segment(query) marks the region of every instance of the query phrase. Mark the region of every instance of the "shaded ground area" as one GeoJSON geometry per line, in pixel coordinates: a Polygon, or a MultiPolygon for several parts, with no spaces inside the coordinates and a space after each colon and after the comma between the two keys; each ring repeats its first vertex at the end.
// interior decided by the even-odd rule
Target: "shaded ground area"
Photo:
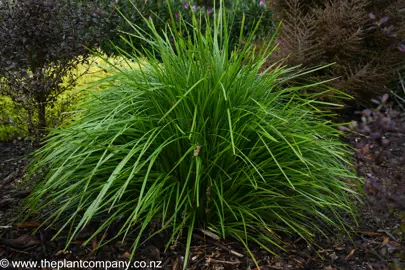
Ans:
{"type": "MultiPolygon", "coordinates": [[[[354,125],[359,133],[350,133],[348,140],[354,146],[356,154],[356,168],[359,174],[365,178],[364,189],[364,204],[359,207],[359,225],[351,239],[341,232],[331,233],[328,239],[318,237],[317,246],[309,246],[300,238],[286,239],[285,252],[281,251],[277,257],[253,245],[252,250],[259,263],[261,269],[320,269],[324,270],[343,269],[405,269],[405,113],[387,108],[380,110],[362,111],[363,123],[354,125]]],[[[30,193],[21,183],[27,161],[24,157],[34,149],[31,142],[20,140],[0,144],[0,259],[5,258],[16,261],[24,261],[45,259],[52,260],[128,260],[129,256],[130,244],[117,241],[109,243],[95,251],[101,240],[105,240],[114,234],[114,228],[110,228],[105,234],[84,246],[82,239],[86,239],[97,229],[96,225],[89,226],[70,247],[67,252],[63,252],[67,234],[63,233],[52,241],[57,229],[52,227],[46,231],[40,230],[32,234],[39,224],[35,218],[18,225],[16,219],[20,211],[21,200],[30,193]]],[[[202,231],[196,231],[191,250],[189,269],[258,269],[242,245],[233,240],[221,241],[207,235],[202,231]]],[[[182,269],[185,241],[180,240],[164,252],[167,235],[162,234],[150,241],[148,246],[142,246],[134,259],[140,261],[159,261],[161,269],[182,269]]],[[[347,222],[354,224],[349,218],[347,222]]]]}
{"type": "Polygon", "coordinates": [[[22,137],[15,140],[10,142],[0,142],[0,223],[1,229],[15,224],[15,220],[18,218],[16,214],[19,210],[19,206],[22,199],[29,195],[27,188],[20,184],[25,172],[25,168],[28,163],[26,156],[33,151],[34,147],[32,142],[22,140],[22,137]]]}

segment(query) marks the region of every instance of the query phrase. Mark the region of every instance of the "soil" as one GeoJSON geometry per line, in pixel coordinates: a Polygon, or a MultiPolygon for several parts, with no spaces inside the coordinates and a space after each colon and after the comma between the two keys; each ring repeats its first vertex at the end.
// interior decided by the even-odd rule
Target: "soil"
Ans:
{"type": "MultiPolygon", "coordinates": [[[[384,138],[390,138],[389,149],[384,149],[392,154],[383,157],[379,156],[382,146],[368,137],[361,134],[352,134],[347,138],[355,148],[357,156],[356,165],[359,175],[365,178],[364,191],[364,203],[359,205],[359,225],[350,237],[341,232],[333,232],[326,238],[318,238],[315,245],[310,246],[299,238],[286,239],[285,251],[280,251],[277,257],[255,246],[250,246],[261,269],[320,269],[324,270],[345,269],[367,269],[371,270],[394,269],[405,269],[405,165],[405,132],[401,132],[405,124],[405,114],[397,114],[395,120],[398,128],[385,133],[384,138]],[[376,156],[380,157],[376,163],[376,156]]],[[[59,260],[86,261],[97,260],[101,261],[128,260],[129,256],[130,244],[117,241],[109,243],[95,250],[101,240],[96,238],[85,246],[82,241],[98,228],[94,224],[85,231],[64,251],[68,232],[63,232],[54,239],[57,228],[42,229],[36,230],[39,225],[38,220],[31,219],[23,223],[18,222],[22,201],[29,193],[29,188],[22,181],[28,161],[27,155],[35,149],[34,145],[31,141],[16,140],[0,143],[0,266],[3,258],[14,261],[59,260]]],[[[192,242],[189,269],[258,269],[253,261],[242,245],[231,239],[220,241],[212,238],[200,231],[196,231],[192,242]]],[[[185,241],[179,239],[177,245],[171,247],[165,252],[166,235],[161,235],[151,240],[148,246],[141,246],[135,256],[136,261],[159,261],[160,269],[182,269],[185,241]]],[[[25,266],[21,269],[37,269],[25,266]]],[[[348,219],[349,224],[355,225],[353,221],[348,219]]],[[[41,269],[51,269],[50,266],[41,269]]],[[[13,269],[10,265],[7,269],[13,269]]],[[[142,269],[153,269],[146,267],[142,269]]]]}

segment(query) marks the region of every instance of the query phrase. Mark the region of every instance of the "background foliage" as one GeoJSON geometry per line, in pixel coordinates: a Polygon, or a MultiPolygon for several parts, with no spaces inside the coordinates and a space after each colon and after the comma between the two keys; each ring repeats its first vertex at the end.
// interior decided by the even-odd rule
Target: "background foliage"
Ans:
{"type": "MultiPolygon", "coordinates": [[[[193,0],[189,1],[171,0],[167,1],[143,0],[132,0],[106,1],[104,0],[96,2],[97,8],[92,12],[94,19],[99,25],[103,25],[107,36],[100,46],[105,53],[112,54],[116,53],[115,45],[130,52],[134,51],[121,39],[120,34],[133,32],[128,23],[123,19],[120,13],[127,17],[130,21],[143,29],[143,30],[148,31],[147,23],[142,18],[140,14],[145,17],[152,19],[156,28],[159,33],[163,33],[168,24],[172,19],[179,23],[179,17],[182,16],[184,20],[191,24],[192,12],[197,14],[201,13],[213,16],[213,10],[218,7],[214,7],[214,1],[197,1],[193,0]],[[134,6],[140,13],[134,12],[134,6]],[[171,11],[173,14],[173,19],[170,15],[171,11]]],[[[231,31],[231,48],[238,40],[240,27],[243,16],[245,16],[243,33],[246,35],[251,32],[258,21],[261,17],[263,22],[256,33],[256,39],[270,38],[275,30],[275,24],[273,21],[273,14],[272,10],[268,8],[264,1],[253,0],[251,1],[226,1],[228,16],[234,18],[234,22],[231,31]]],[[[132,36],[131,38],[133,46],[139,49],[149,44],[141,39],[137,39],[132,36]]],[[[126,38],[130,37],[124,34],[126,38]]]]}
{"type": "Polygon", "coordinates": [[[397,71],[404,66],[405,60],[405,12],[403,1],[399,0],[388,1],[374,0],[334,0],[330,1],[312,0],[289,0],[285,1],[275,1],[272,6],[278,15],[278,19],[283,19],[279,40],[279,58],[290,56],[287,61],[291,66],[301,64],[305,67],[313,67],[331,63],[335,64],[312,75],[314,80],[336,79],[329,83],[335,87],[353,95],[358,103],[367,104],[372,97],[383,94],[391,87],[398,77],[397,71]]]}

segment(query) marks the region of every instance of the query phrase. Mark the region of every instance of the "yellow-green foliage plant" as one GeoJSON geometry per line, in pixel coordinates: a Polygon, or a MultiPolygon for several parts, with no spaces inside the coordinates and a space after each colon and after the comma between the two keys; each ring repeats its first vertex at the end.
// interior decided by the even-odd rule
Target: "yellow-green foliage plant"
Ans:
{"type": "Polygon", "coordinates": [[[12,101],[7,97],[3,96],[0,95],[0,141],[6,141],[13,137],[15,137],[26,134],[25,133],[25,131],[18,128],[18,125],[15,124],[15,117],[18,113],[13,105],[12,101]]]}
{"type": "MultiPolygon", "coordinates": [[[[67,91],[59,95],[53,107],[48,108],[47,113],[49,127],[54,128],[69,118],[69,115],[65,113],[74,107],[76,102],[80,99],[83,99],[88,93],[89,88],[102,90],[104,86],[98,82],[109,75],[109,71],[114,72],[110,69],[108,69],[108,65],[98,57],[90,57],[87,63],[78,65],[75,72],[77,79],[74,86],[67,91]]],[[[9,97],[0,95],[0,141],[5,141],[18,136],[29,136],[30,132],[28,131],[29,121],[36,121],[34,114],[26,111],[17,104],[12,101],[9,97]]],[[[118,66],[122,66],[125,61],[122,57],[108,57],[104,55],[110,62],[114,63],[118,66]]],[[[70,80],[66,79],[63,83],[67,86],[70,80]]]]}
{"type": "Polygon", "coordinates": [[[100,90],[104,87],[98,83],[103,79],[109,76],[111,72],[115,72],[116,71],[111,69],[109,63],[110,63],[117,67],[126,68],[128,64],[131,68],[135,67],[135,64],[130,64],[124,57],[118,56],[108,56],[104,54],[95,56],[89,58],[87,65],[82,64],[77,67],[76,75],[78,78],[75,84],[75,89],[72,90],[77,94],[81,92],[86,92],[90,88],[95,88],[100,90]]]}
{"type": "Polygon", "coordinates": [[[288,87],[288,80],[300,75],[277,64],[260,74],[259,70],[275,48],[272,42],[257,55],[252,46],[253,34],[245,38],[246,43],[229,51],[228,21],[225,11],[221,8],[211,18],[205,17],[204,22],[214,26],[202,31],[200,18],[197,13],[191,25],[181,24],[181,29],[168,25],[166,35],[162,37],[155,29],[153,23],[146,20],[151,31],[145,32],[132,24],[133,34],[149,43],[154,50],[137,51],[136,55],[124,55],[139,64],[136,68],[112,66],[117,72],[102,81],[110,86],[104,91],[95,91],[93,99],[86,102],[76,120],[69,127],[53,130],[43,147],[37,151],[30,169],[31,174],[47,168],[43,180],[38,183],[27,203],[28,210],[41,213],[45,225],[70,230],[67,246],[91,222],[98,222],[98,229],[84,244],[89,243],[97,234],[105,232],[110,226],[119,224],[112,237],[104,240],[101,244],[117,239],[133,239],[131,254],[144,242],[163,231],[171,233],[167,248],[182,235],[185,240],[186,251],[184,264],[187,265],[192,236],[195,229],[203,229],[225,238],[238,239],[250,254],[249,244],[254,243],[271,252],[281,243],[279,235],[296,234],[311,243],[315,234],[334,229],[348,230],[343,216],[356,214],[350,196],[356,194],[344,179],[356,179],[351,170],[350,151],[339,138],[341,132],[323,116],[329,114],[316,108],[317,103],[311,95],[300,96],[302,88],[315,86],[288,87]],[[148,231],[149,225],[159,223],[155,231],[148,231]],[[145,56],[149,59],[148,65],[141,61],[145,56]]]}

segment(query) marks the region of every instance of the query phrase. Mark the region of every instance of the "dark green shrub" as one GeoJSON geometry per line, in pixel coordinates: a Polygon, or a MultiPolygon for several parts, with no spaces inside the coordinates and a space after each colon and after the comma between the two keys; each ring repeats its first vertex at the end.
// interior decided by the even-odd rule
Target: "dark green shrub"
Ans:
{"type": "MultiPolygon", "coordinates": [[[[246,38],[247,43],[229,52],[229,32],[223,10],[219,10],[211,19],[204,19],[208,25],[205,32],[201,31],[202,26],[195,16],[186,38],[173,23],[166,37],[162,37],[152,22],[148,22],[149,32],[132,23],[133,33],[150,45],[154,51],[146,50],[131,59],[135,61],[126,68],[116,68],[117,74],[103,81],[112,84],[108,90],[95,93],[95,98],[85,103],[75,122],[52,132],[44,146],[37,152],[30,170],[32,174],[46,169],[45,176],[30,196],[27,207],[31,211],[42,211],[47,222],[62,229],[69,227],[71,234],[68,244],[91,221],[100,221],[99,229],[88,241],[98,233],[102,233],[119,219],[120,225],[113,238],[126,236],[130,232],[136,231],[132,254],[141,243],[141,238],[150,223],[159,224],[157,231],[151,232],[150,237],[167,229],[172,237],[167,247],[183,233],[187,235],[187,253],[190,247],[193,229],[202,228],[224,237],[233,237],[248,247],[248,243],[256,243],[270,252],[279,244],[278,235],[282,233],[297,234],[309,242],[317,234],[333,228],[347,229],[341,216],[354,211],[348,195],[354,193],[344,179],[355,178],[351,171],[347,148],[338,138],[341,134],[335,126],[322,117],[327,113],[317,110],[312,96],[299,96],[300,88],[284,88],[286,81],[299,75],[282,67],[273,67],[263,73],[258,72],[274,48],[271,41],[256,57],[251,43],[255,32],[246,38]]],[[[183,28],[188,26],[179,18],[183,28]]],[[[313,84],[302,87],[317,87],[313,84]]]]}

